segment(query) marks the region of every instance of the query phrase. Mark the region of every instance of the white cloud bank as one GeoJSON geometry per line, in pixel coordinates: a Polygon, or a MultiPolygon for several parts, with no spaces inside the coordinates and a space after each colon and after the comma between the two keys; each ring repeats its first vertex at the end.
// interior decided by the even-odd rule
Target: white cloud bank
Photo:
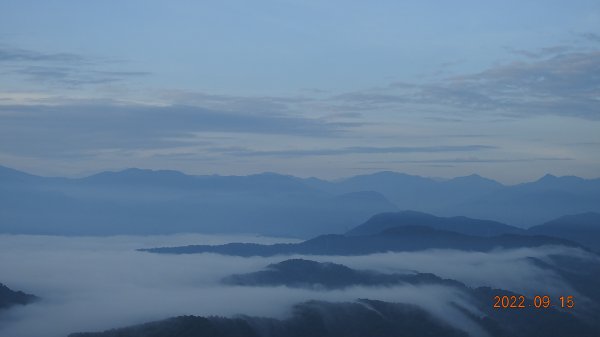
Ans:
{"type": "MultiPolygon", "coordinates": [[[[183,235],[139,237],[127,236],[99,238],[0,235],[0,268],[3,272],[0,281],[12,288],[35,294],[43,298],[40,302],[6,311],[0,321],[0,336],[23,337],[54,337],[65,336],[72,332],[103,330],[181,315],[229,315],[243,314],[283,318],[289,315],[292,305],[306,300],[347,301],[363,298],[416,304],[438,317],[475,335],[483,335],[482,331],[462,313],[453,307],[450,302],[458,303],[468,310],[476,310],[468,305],[469,297],[456,289],[442,286],[401,286],[389,288],[375,288],[357,287],[329,292],[281,287],[230,287],[221,285],[218,280],[230,274],[251,272],[264,268],[267,264],[281,261],[290,257],[250,258],[232,257],[209,254],[185,255],[164,255],[136,252],[136,248],[193,244],[216,244],[234,241],[268,243],[292,240],[245,236],[226,236],[183,235]]],[[[435,251],[379,254],[353,257],[306,257],[315,260],[336,262],[360,269],[370,269],[388,272],[414,271],[431,272],[443,277],[456,279],[472,286],[492,286],[526,294],[543,292],[551,294],[569,288],[555,275],[532,265],[528,257],[542,258],[555,253],[582,255],[582,251],[557,247],[544,247],[537,249],[520,249],[485,253],[450,251],[435,251]]]]}

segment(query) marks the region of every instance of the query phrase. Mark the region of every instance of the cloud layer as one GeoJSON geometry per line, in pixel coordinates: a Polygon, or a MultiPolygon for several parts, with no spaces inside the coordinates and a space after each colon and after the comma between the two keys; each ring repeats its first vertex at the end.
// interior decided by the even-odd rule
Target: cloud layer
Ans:
{"type": "MultiPolygon", "coordinates": [[[[0,334],[16,337],[62,336],[75,331],[101,330],[186,314],[228,316],[238,314],[259,315],[282,318],[289,315],[292,304],[312,299],[331,301],[352,301],[358,298],[366,298],[415,304],[453,325],[476,332],[478,328],[450,303],[456,303],[468,310],[474,310],[465,295],[455,289],[437,286],[402,286],[390,288],[368,288],[360,287],[328,292],[280,287],[225,287],[219,283],[220,278],[231,274],[256,271],[271,263],[280,261],[288,257],[258,258],[227,257],[210,254],[173,256],[135,252],[134,248],[193,243],[221,243],[231,241],[273,242],[279,239],[248,237],[221,237],[197,235],[182,235],[159,237],[72,238],[33,236],[6,236],[0,236],[0,268],[5,271],[2,282],[13,288],[33,293],[44,298],[41,302],[11,310],[0,325],[0,334]]],[[[543,292],[550,294],[569,288],[557,276],[532,265],[527,257],[543,258],[551,254],[585,255],[582,251],[548,247],[537,249],[522,249],[484,253],[475,253],[452,251],[438,251],[347,257],[310,257],[312,259],[342,263],[354,268],[377,270],[385,272],[433,272],[443,277],[454,278],[473,286],[487,285],[524,293],[543,292]]]]}
{"type": "Polygon", "coordinates": [[[46,52],[0,45],[0,64],[5,70],[9,91],[0,91],[0,160],[5,165],[45,174],[41,168],[52,168],[51,174],[74,174],[134,166],[177,169],[193,173],[243,174],[272,171],[301,176],[340,177],[374,170],[366,163],[379,162],[382,169],[433,176],[451,176],[478,173],[518,183],[548,173],[593,177],[600,163],[592,148],[571,145],[577,143],[598,143],[600,81],[598,77],[600,53],[594,41],[597,34],[590,32],[572,37],[572,42],[543,47],[509,48],[502,62],[450,72],[459,62],[445,62],[443,72],[417,79],[403,78],[352,90],[298,90],[294,92],[242,94],[204,91],[185,87],[146,87],[141,83],[150,83],[160,77],[151,71],[132,69],[128,61],[117,61],[67,52],[46,52]],[[459,159],[443,157],[450,152],[461,153],[459,159]],[[524,161],[532,164],[522,169],[524,161]]]}

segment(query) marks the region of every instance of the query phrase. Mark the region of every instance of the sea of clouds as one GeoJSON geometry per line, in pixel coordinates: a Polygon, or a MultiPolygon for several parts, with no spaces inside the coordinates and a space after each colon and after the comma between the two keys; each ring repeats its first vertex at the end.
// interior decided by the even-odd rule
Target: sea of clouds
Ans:
{"type": "MultiPolygon", "coordinates": [[[[469,297],[457,288],[436,285],[380,287],[355,287],[331,291],[277,287],[253,287],[225,286],[219,281],[225,276],[256,271],[291,256],[261,257],[235,257],[212,254],[166,255],[135,251],[139,248],[196,244],[220,244],[230,242],[252,242],[259,243],[292,242],[296,240],[247,235],[223,236],[192,234],[179,234],[166,236],[65,237],[52,236],[0,235],[0,281],[13,289],[37,295],[42,299],[34,304],[15,307],[0,314],[0,336],[21,337],[63,337],[73,332],[98,331],[182,315],[208,315],[231,316],[239,314],[284,318],[290,316],[293,305],[307,300],[352,301],[361,298],[416,304],[442,320],[475,335],[485,335],[481,329],[451,302],[475,314],[479,314],[469,303],[469,297]]],[[[427,272],[463,282],[469,286],[490,286],[528,295],[537,293],[556,294],[570,288],[559,276],[532,263],[531,257],[543,260],[554,253],[585,257],[586,253],[577,248],[549,247],[498,250],[486,253],[451,250],[432,250],[419,252],[375,254],[364,256],[294,256],[320,261],[340,263],[353,268],[392,272],[427,272]]]]}

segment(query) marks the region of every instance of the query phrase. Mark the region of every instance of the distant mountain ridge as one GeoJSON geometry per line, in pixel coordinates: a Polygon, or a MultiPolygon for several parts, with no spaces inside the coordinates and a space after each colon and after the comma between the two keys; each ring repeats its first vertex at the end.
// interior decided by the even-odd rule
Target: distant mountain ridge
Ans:
{"type": "Polygon", "coordinates": [[[572,241],[600,253],[600,214],[592,212],[565,216],[555,219],[544,224],[532,227],[527,230],[492,221],[475,219],[464,217],[439,217],[420,212],[410,211],[402,211],[376,214],[364,223],[350,230],[345,234],[350,236],[365,235],[374,235],[386,230],[404,226],[423,226],[467,235],[489,237],[505,234],[532,235],[540,235],[572,241]]]}
{"type": "Polygon", "coordinates": [[[452,249],[484,252],[499,248],[537,247],[547,245],[560,245],[572,247],[581,247],[577,244],[564,239],[542,236],[518,235],[511,234],[489,237],[474,236],[422,226],[413,226],[408,225],[385,229],[383,232],[373,235],[356,236],[338,235],[332,234],[319,236],[299,243],[277,244],[266,245],[242,243],[232,243],[221,245],[194,245],[175,247],[164,247],[139,250],[153,253],[178,254],[213,253],[236,256],[268,256],[301,254],[302,255],[341,255],[346,256],[393,252],[419,251],[429,249],[452,249]]]}
{"type": "Polygon", "coordinates": [[[313,188],[293,177],[269,173],[246,176],[191,176],[175,171],[160,171],[133,169],[116,172],[105,172],[79,179],[46,178],[30,175],[14,170],[3,168],[0,172],[0,233],[69,235],[166,234],[182,232],[223,233],[253,233],[265,235],[296,237],[310,237],[326,232],[344,232],[358,221],[363,221],[376,213],[398,209],[382,195],[373,191],[359,191],[341,194],[333,194],[313,188]]]}
{"type": "Polygon", "coordinates": [[[376,234],[393,227],[413,225],[414,226],[425,226],[441,230],[445,230],[469,235],[486,236],[495,236],[503,234],[518,234],[524,232],[522,229],[497,222],[489,220],[485,220],[473,219],[461,216],[451,217],[440,217],[421,212],[411,211],[401,211],[376,214],[364,223],[354,228],[346,233],[348,235],[371,235],[376,234]]]}
{"type": "Polygon", "coordinates": [[[600,213],[590,212],[564,216],[537,226],[531,227],[527,232],[534,234],[551,236],[564,238],[576,242],[580,243],[600,253],[600,213]]]}
{"type": "MultiPolygon", "coordinates": [[[[78,179],[40,177],[0,166],[0,233],[77,235],[148,234],[162,234],[182,232],[229,233],[250,233],[307,238],[326,233],[344,233],[378,213],[411,210],[447,217],[461,216],[489,220],[519,227],[527,227],[549,221],[563,215],[590,212],[600,212],[600,179],[584,179],[576,177],[558,177],[547,175],[536,181],[512,186],[507,186],[477,175],[473,175],[441,181],[434,179],[393,172],[383,172],[357,176],[333,182],[312,178],[307,179],[273,173],[267,173],[244,176],[222,176],[216,175],[194,176],[175,171],[161,170],[130,169],[114,172],[104,172],[78,179]]],[[[487,233],[475,233],[479,235],[491,235],[503,231],[499,226],[488,223],[487,233]]]]}

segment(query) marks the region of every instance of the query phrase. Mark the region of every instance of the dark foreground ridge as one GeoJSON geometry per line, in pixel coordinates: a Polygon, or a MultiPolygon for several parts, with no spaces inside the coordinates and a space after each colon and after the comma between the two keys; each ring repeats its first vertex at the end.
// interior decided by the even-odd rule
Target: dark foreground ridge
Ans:
{"type": "Polygon", "coordinates": [[[0,310],[9,308],[16,305],[24,305],[29,304],[38,300],[38,297],[30,294],[25,293],[21,291],[14,291],[9,288],[3,284],[0,283],[0,310]]]}
{"type": "Polygon", "coordinates": [[[240,316],[235,318],[183,316],[137,326],[98,333],[77,333],[68,337],[210,337],[321,337],[341,337],[388,336],[411,337],[415,336],[434,337],[442,336],[455,337],[466,337],[466,334],[434,318],[422,309],[412,305],[366,300],[359,300],[352,303],[333,303],[312,301],[294,306],[292,317],[284,320],[256,317],[240,316]]]}
{"type": "Polygon", "coordinates": [[[268,265],[265,270],[244,274],[232,275],[223,279],[223,283],[230,285],[249,286],[281,286],[316,289],[339,289],[354,286],[389,286],[405,284],[416,285],[435,284],[449,286],[465,286],[456,281],[443,279],[433,274],[427,273],[393,274],[387,274],[366,270],[355,270],[343,265],[327,262],[319,262],[302,259],[290,259],[274,264],[268,265]]]}
{"type": "MultiPolygon", "coordinates": [[[[409,304],[362,299],[354,302],[338,303],[311,301],[296,305],[290,318],[281,320],[261,317],[239,316],[232,318],[183,316],[131,327],[93,333],[75,333],[68,337],[354,337],[425,336],[465,337],[469,334],[452,326],[447,322],[450,318],[442,319],[433,316],[419,307],[409,304]]],[[[480,331],[472,331],[473,336],[512,337],[545,336],[550,337],[579,336],[597,336],[600,331],[595,323],[582,320],[574,315],[553,309],[547,309],[542,313],[533,309],[524,309],[520,311],[494,311],[490,309],[483,309],[484,316],[472,314],[470,310],[464,309],[464,316],[481,326],[480,331]]],[[[482,298],[494,295],[498,292],[488,288],[482,288],[477,290],[482,298]]]]}

